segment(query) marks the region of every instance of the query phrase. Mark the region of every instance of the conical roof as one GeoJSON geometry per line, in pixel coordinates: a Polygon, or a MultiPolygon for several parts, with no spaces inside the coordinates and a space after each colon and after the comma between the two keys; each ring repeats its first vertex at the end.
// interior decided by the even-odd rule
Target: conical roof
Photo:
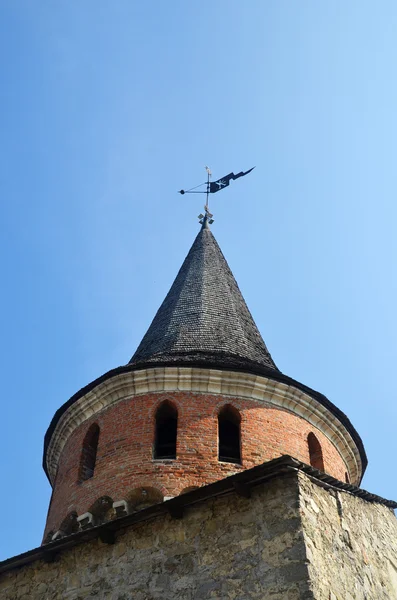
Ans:
{"type": "Polygon", "coordinates": [[[129,364],[136,366],[140,364],[174,364],[178,366],[200,364],[210,367],[253,368],[263,367],[274,371],[278,370],[269,353],[240,291],[236,281],[205,219],[203,226],[196,238],[172,286],[129,364]]]}

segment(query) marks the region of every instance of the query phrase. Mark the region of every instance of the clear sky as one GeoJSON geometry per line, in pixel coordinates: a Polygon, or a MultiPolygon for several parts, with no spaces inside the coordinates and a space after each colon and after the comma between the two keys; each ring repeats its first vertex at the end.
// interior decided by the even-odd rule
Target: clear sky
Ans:
{"type": "Polygon", "coordinates": [[[0,7],[0,55],[1,323],[2,408],[0,450],[2,481],[0,559],[40,545],[51,490],[41,467],[43,436],[55,411],[76,391],[106,371],[129,360],[169,288],[197,232],[202,196],[179,196],[176,191],[205,181],[204,165],[210,165],[216,178],[257,165],[252,173],[211,198],[215,222],[212,228],[276,363],[283,372],[321,392],[346,413],[362,437],[370,463],[362,487],[387,498],[397,499],[395,468],[397,321],[396,249],[397,127],[397,5],[394,1],[340,0],[271,0],[132,1],[1,0],[0,7]]]}

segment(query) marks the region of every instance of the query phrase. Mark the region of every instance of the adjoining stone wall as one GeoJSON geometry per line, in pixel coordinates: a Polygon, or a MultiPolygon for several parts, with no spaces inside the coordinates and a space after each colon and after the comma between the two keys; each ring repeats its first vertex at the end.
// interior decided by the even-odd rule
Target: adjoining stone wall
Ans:
{"type": "Polygon", "coordinates": [[[237,600],[311,600],[313,596],[309,588],[305,549],[299,507],[299,492],[296,472],[253,489],[250,500],[233,495],[211,499],[187,509],[182,520],[174,520],[167,516],[158,517],[154,521],[137,524],[119,532],[115,545],[106,545],[99,541],[90,541],[63,551],[56,562],[50,563],[39,561],[0,576],[0,600],[81,600],[93,597],[98,600],[202,600],[215,598],[237,600]]]}
{"type": "Polygon", "coordinates": [[[312,589],[316,600],[397,600],[397,521],[392,511],[383,505],[371,503],[344,492],[326,490],[311,481],[300,473],[301,513],[312,589]]]}
{"type": "Polygon", "coordinates": [[[170,393],[151,393],[123,400],[91,417],[74,430],[63,449],[60,459],[44,537],[51,531],[56,532],[70,513],[74,512],[80,515],[86,513],[99,498],[105,496],[115,501],[126,499],[133,490],[139,487],[155,487],[165,497],[176,496],[187,487],[204,485],[286,454],[290,455],[306,463],[310,462],[307,435],[313,431],[322,445],[325,471],[342,481],[345,480],[346,465],[335,447],[323,433],[304,419],[286,410],[278,409],[261,401],[243,399],[238,397],[174,391],[170,393]],[[163,400],[170,400],[178,410],[177,460],[153,460],[154,425],[156,409],[163,400]],[[242,465],[218,462],[218,447],[217,414],[224,404],[230,404],[239,410],[241,417],[241,445],[242,465]],[[87,431],[96,422],[100,428],[98,451],[94,477],[79,483],[79,469],[81,452],[87,431]]]}
{"type": "Polygon", "coordinates": [[[88,541],[67,549],[61,549],[55,561],[50,563],[39,560],[0,575],[0,600],[82,600],[93,597],[99,600],[193,600],[221,599],[240,600],[397,600],[397,521],[392,511],[381,504],[371,503],[356,496],[325,487],[301,472],[290,471],[252,489],[251,498],[243,498],[234,494],[207,499],[186,509],[182,519],[173,519],[165,513],[148,521],[134,524],[117,531],[115,545],[107,545],[98,540],[88,541]]]}

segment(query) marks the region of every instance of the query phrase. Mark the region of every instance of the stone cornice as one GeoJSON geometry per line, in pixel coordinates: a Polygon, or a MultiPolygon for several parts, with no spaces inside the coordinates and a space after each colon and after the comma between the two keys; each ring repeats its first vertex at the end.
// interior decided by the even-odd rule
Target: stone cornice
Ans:
{"type": "Polygon", "coordinates": [[[348,430],[334,414],[314,398],[295,387],[263,376],[239,372],[189,367],[158,367],[120,373],[101,382],[69,406],[60,417],[53,431],[49,441],[45,458],[50,479],[53,484],[61,452],[69,437],[77,427],[92,416],[122,400],[149,393],[157,393],[179,391],[202,393],[249,399],[289,411],[303,418],[322,432],[336,448],[344,460],[350,480],[353,484],[358,484],[361,479],[363,467],[359,450],[348,430]]]}

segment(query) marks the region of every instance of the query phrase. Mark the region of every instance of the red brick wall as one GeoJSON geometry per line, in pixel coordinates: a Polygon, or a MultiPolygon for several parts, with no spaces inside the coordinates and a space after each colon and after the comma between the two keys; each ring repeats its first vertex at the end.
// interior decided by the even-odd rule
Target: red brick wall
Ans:
{"type": "Polygon", "coordinates": [[[344,482],[346,467],[337,450],[322,433],[303,419],[288,412],[250,400],[187,392],[171,392],[167,393],[152,393],[122,401],[88,420],[76,429],[67,442],[61,455],[45,532],[58,530],[62,521],[72,510],[79,515],[89,510],[93,503],[101,496],[110,496],[113,501],[124,499],[135,487],[153,487],[159,489],[164,496],[176,496],[186,487],[203,485],[287,453],[305,462],[310,463],[307,439],[309,432],[313,431],[322,445],[325,471],[344,482]],[[242,465],[218,462],[217,413],[224,404],[231,404],[239,410],[241,417],[242,465]],[[153,460],[154,423],[156,410],[159,404],[166,399],[172,401],[178,410],[177,460],[153,460]],[[94,422],[101,428],[94,477],[79,483],[79,468],[82,445],[87,431],[94,422]]]}

